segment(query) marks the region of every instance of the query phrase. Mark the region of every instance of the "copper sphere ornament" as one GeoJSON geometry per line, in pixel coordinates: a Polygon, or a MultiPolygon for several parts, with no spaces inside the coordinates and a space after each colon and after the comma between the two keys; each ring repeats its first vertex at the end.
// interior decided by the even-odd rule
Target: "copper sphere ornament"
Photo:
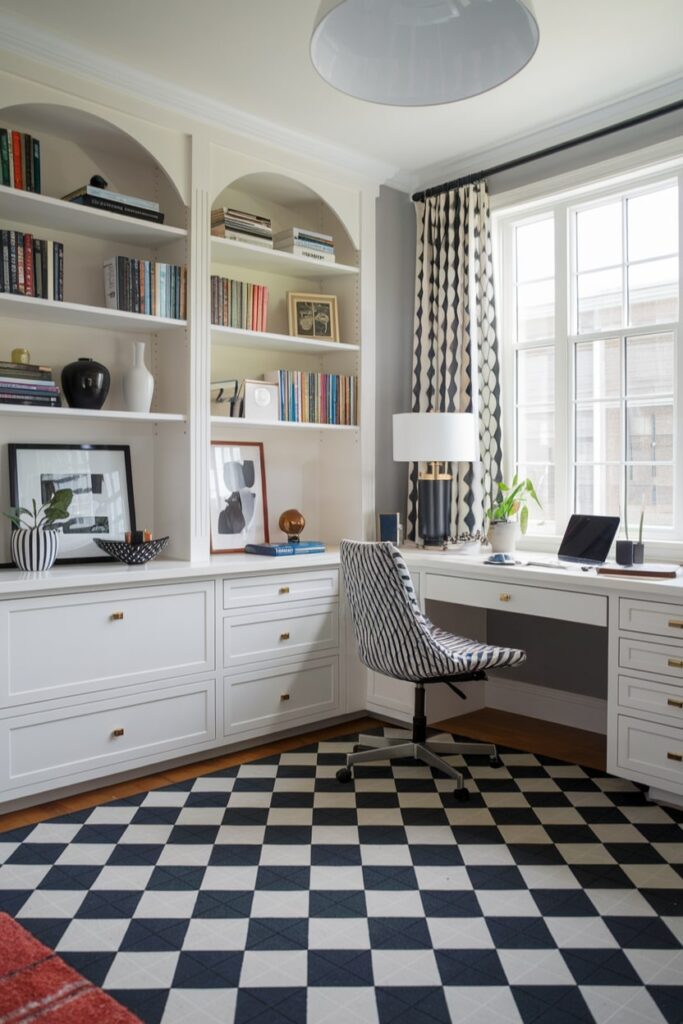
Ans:
{"type": "Polygon", "coordinates": [[[305,526],[305,519],[302,513],[295,509],[288,509],[282,513],[279,519],[279,527],[287,536],[288,542],[294,544],[299,542],[301,534],[305,526]]]}

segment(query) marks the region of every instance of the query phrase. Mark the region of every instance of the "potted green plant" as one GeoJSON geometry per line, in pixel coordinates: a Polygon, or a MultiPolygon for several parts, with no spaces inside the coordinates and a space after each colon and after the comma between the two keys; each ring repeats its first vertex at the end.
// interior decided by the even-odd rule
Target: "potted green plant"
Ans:
{"type": "Polygon", "coordinates": [[[494,552],[514,552],[518,529],[524,535],[527,529],[529,512],[528,505],[529,500],[533,500],[540,509],[542,507],[532,482],[528,477],[521,481],[516,473],[510,485],[499,482],[495,503],[493,499],[485,515],[490,521],[488,538],[494,552]]]}
{"type": "Polygon", "coordinates": [[[56,522],[67,518],[74,491],[67,489],[56,490],[48,502],[39,507],[33,498],[31,510],[21,507],[14,507],[4,514],[10,519],[14,528],[11,535],[11,553],[14,563],[23,571],[45,571],[51,568],[57,556],[59,543],[59,532],[55,527],[56,522]]]}

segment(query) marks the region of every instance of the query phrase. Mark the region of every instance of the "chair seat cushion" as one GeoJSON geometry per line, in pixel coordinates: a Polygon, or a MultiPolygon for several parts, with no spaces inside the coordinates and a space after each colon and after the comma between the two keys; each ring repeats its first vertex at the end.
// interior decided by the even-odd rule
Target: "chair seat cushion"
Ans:
{"type": "Polygon", "coordinates": [[[496,667],[513,666],[518,665],[526,659],[526,653],[522,650],[484,644],[452,634],[432,625],[432,637],[435,642],[448,656],[454,663],[453,674],[464,673],[496,667]]]}

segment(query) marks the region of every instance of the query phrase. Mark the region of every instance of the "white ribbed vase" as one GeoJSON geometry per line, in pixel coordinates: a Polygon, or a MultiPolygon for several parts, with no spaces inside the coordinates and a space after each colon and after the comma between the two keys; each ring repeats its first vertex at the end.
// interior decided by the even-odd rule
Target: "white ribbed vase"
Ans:
{"type": "Polygon", "coordinates": [[[123,375],[123,395],[126,408],[130,412],[146,413],[150,411],[154,389],[154,378],[146,367],[144,362],[145,342],[141,341],[134,341],[134,365],[123,375]]]}
{"type": "Polygon", "coordinates": [[[57,556],[59,544],[59,531],[47,529],[33,528],[22,528],[11,531],[11,554],[14,562],[22,571],[35,572],[46,571],[52,567],[57,556]]]}

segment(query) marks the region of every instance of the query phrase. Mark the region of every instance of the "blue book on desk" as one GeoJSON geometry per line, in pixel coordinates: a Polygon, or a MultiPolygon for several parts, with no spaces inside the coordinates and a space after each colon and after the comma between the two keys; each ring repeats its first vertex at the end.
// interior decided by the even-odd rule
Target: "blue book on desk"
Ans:
{"type": "Polygon", "coordinates": [[[247,544],[245,548],[245,553],[251,554],[273,556],[283,556],[324,553],[326,549],[325,545],[321,542],[315,541],[300,541],[295,544],[290,543],[270,544],[247,544]]]}

